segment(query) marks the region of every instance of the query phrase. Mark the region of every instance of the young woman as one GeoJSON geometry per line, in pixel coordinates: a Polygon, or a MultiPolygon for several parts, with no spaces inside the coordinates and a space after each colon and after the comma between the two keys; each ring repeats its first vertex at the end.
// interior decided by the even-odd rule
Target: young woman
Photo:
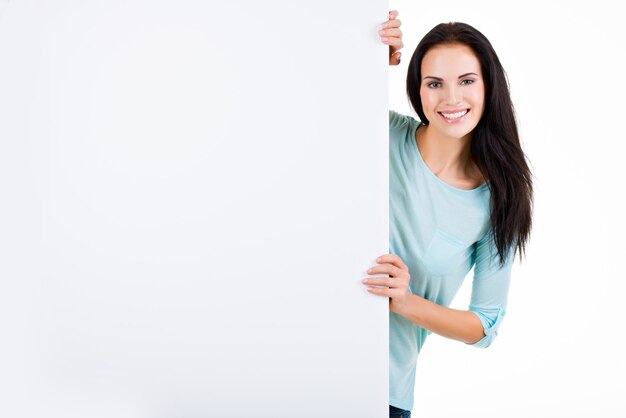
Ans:
{"type": "MultiPolygon", "coordinates": [[[[390,111],[390,254],[380,256],[367,274],[387,274],[388,278],[367,278],[363,280],[370,293],[389,298],[390,318],[390,417],[409,417],[414,405],[413,397],[417,356],[427,336],[432,332],[477,347],[488,347],[495,337],[506,310],[511,268],[516,253],[523,257],[531,228],[532,196],[532,176],[521,147],[506,76],[498,58],[487,38],[475,28],[463,23],[438,24],[420,41],[410,61],[407,78],[407,95],[420,120],[390,111]],[[469,310],[459,310],[448,308],[468,272],[473,266],[474,272],[469,310]]],[[[397,12],[393,11],[380,30],[381,40],[390,46],[390,65],[398,64],[402,39],[397,12]]]]}

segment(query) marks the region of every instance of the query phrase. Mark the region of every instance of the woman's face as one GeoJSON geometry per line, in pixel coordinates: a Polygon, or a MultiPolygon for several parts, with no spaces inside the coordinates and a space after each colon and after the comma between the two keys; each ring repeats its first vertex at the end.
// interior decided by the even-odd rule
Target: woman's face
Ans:
{"type": "Polygon", "coordinates": [[[440,136],[459,139],[468,136],[477,125],[483,113],[485,92],[480,63],[473,51],[468,46],[461,44],[452,44],[433,47],[424,55],[421,65],[422,78],[420,88],[420,94],[424,113],[429,122],[429,130],[434,129],[440,136]]]}

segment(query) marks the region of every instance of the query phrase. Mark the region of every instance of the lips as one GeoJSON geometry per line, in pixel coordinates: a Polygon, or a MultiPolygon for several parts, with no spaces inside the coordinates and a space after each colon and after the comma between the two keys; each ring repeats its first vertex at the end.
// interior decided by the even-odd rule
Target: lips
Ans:
{"type": "Polygon", "coordinates": [[[454,110],[442,112],[437,112],[446,122],[451,123],[460,122],[470,111],[470,109],[462,109],[460,110],[454,110]]]}

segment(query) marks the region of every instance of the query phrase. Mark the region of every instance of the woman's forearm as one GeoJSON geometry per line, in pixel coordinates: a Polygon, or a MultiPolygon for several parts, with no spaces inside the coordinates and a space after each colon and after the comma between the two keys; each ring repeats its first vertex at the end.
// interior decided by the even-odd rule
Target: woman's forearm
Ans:
{"type": "Polygon", "coordinates": [[[409,294],[403,306],[393,308],[392,311],[404,317],[419,326],[442,336],[448,338],[471,344],[477,342],[485,336],[482,324],[477,315],[471,312],[444,307],[417,295],[409,294]]]}

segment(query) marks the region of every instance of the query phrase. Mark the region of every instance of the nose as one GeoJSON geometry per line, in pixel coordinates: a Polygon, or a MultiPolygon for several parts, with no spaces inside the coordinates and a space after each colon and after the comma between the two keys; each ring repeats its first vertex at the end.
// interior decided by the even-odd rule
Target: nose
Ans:
{"type": "Polygon", "coordinates": [[[446,91],[446,96],[445,98],[448,105],[455,105],[460,103],[462,97],[461,92],[458,86],[451,84],[453,85],[449,85],[447,90],[446,91]]]}

